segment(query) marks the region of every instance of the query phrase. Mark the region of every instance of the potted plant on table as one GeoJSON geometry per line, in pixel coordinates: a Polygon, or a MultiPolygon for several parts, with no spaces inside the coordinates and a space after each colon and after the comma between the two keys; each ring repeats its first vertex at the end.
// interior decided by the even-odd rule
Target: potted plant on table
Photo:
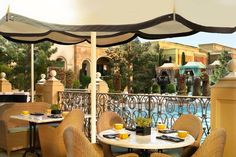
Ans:
{"type": "Polygon", "coordinates": [[[150,135],[151,133],[151,125],[152,121],[151,118],[147,118],[139,117],[136,119],[136,134],[139,135],[145,136],[146,135],[150,135]]]}
{"type": "Polygon", "coordinates": [[[51,110],[51,114],[61,114],[60,105],[58,104],[52,104],[50,108],[51,110]]]}

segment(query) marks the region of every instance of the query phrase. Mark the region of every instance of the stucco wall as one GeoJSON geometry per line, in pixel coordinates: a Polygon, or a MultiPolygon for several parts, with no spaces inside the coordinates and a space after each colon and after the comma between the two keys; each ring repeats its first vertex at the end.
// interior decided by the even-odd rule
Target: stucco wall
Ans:
{"type": "Polygon", "coordinates": [[[74,71],[74,45],[64,45],[54,44],[54,47],[57,47],[57,52],[50,57],[50,60],[55,60],[59,58],[64,58],[65,60],[66,67],[64,68],[67,70],[72,69],[70,70],[74,71]]]}

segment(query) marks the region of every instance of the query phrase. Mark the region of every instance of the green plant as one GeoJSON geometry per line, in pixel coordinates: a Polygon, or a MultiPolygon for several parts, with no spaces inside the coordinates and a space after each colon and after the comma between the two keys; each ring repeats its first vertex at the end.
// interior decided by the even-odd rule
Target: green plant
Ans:
{"type": "Polygon", "coordinates": [[[195,78],[193,86],[193,94],[191,95],[196,96],[201,96],[202,92],[201,94],[201,80],[198,76],[197,78],[195,78]]]}
{"type": "Polygon", "coordinates": [[[88,87],[88,86],[91,81],[91,77],[89,76],[82,75],[80,82],[81,82],[81,85],[83,89],[87,87],[88,87]]]}
{"type": "Polygon", "coordinates": [[[170,83],[171,84],[167,84],[166,88],[168,93],[175,93],[176,91],[176,86],[174,84],[170,83]]]}
{"type": "Polygon", "coordinates": [[[160,86],[157,84],[153,84],[152,87],[152,93],[160,93],[160,86]]]}
{"type": "Polygon", "coordinates": [[[52,104],[50,107],[51,110],[60,110],[60,105],[58,104],[52,104]]]}
{"type": "Polygon", "coordinates": [[[74,72],[71,70],[67,70],[69,71],[66,71],[65,75],[66,73],[66,88],[73,88],[74,78],[75,80],[74,72]]]}
{"type": "Polygon", "coordinates": [[[150,127],[152,122],[152,120],[153,119],[149,118],[138,117],[137,119],[136,117],[136,122],[137,126],[142,127],[150,127]]]}
{"type": "Polygon", "coordinates": [[[73,88],[79,88],[80,86],[80,81],[76,79],[76,80],[73,81],[73,88]]]}
{"type": "Polygon", "coordinates": [[[210,78],[211,82],[211,83],[215,84],[218,80],[226,76],[229,72],[227,68],[227,63],[232,59],[229,53],[230,52],[225,51],[223,52],[222,52],[218,58],[219,62],[220,60],[220,65],[217,65],[214,70],[213,72],[213,76],[212,74],[210,78]]]}

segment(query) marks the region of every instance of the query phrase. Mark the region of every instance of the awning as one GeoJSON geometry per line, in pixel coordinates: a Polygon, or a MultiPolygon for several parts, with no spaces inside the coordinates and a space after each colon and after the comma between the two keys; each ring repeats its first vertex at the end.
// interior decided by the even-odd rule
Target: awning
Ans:
{"type": "Polygon", "coordinates": [[[233,33],[236,29],[236,18],[233,17],[236,13],[236,1],[230,0],[154,0],[145,1],[129,0],[120,0],[118,1],[104,0],[29,0],[0,0],[0,34],[9,39],[15,41],[28,42],[33,43],[48,40],[58,43],[69,44],[73,44],[85,41],[90,42],[90,32],[97,32],[97,46],[108,46],[127,42],[138,36],[142,38],[153,39],[191,35],[200,31],[206,32],[233,33]]]}
{"type": "Polygon", "coordinates": [[[168,70],[175,70],[179,68],[176,64],[172,63],[165,63],[161,66],[157,68],[159,69],[168,70]]]}
{"type": "Polygon", "coordinates": [[[195,76],[200,76],[201,73],[201,69],[205,69],[206,67],[203,63],[199,62],[188,62],[188,63],[180,67],[180,71],[178,72],[181,74],[185,74],[183,73],[187,70],[192,70],[195,76]]]}

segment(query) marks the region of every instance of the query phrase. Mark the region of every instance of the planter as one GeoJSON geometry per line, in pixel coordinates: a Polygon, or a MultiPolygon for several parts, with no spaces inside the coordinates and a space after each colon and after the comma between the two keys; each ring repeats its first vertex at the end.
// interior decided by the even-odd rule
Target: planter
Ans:
{"type": "Polygon", "coordinates": [[[61,114],[61,110],[51,110],[51,114],[61,114]]]}
{"type": "Polygon", "coordinates": [[[150,135],[151,133],[151,127],[142,127],[136,126],[136,135],[142,135],[140,136],[150,135]]]}

